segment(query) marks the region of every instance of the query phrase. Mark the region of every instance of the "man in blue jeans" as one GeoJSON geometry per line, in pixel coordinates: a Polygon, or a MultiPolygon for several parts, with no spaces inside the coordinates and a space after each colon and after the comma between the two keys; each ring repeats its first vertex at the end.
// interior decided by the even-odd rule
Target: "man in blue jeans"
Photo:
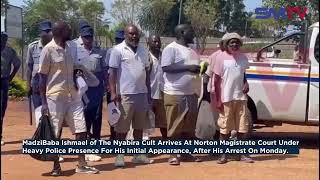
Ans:
{"type": "Polygon", "coordinates": [[[3,32],[1,32],[1,133],[1,145],[4,145],[4,142],[2,140],[2,136],[3,120],[7,106],[8,96],[9,84],[12,80],[16,74],[20,67],[21,63],[20,59],[18,58],[16,53],[15,50],[10,47],[6,46],[8,38],[7,34],[3,32]],[[12,68],[12,64],[13,66],[13,71],[12,68]]]}

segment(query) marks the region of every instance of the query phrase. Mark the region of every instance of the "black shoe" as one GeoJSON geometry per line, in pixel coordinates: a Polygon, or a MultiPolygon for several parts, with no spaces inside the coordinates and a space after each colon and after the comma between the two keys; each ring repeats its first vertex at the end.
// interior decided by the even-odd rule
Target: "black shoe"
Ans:
{"type": "Polygon", "coordinates": [[[201,161],[203,160],[198,157],[194,156],[190,154],[181,154],[180,159],[182,160],[180,161],[191,162],[203,162],[201,161]]]}
{"type": "Polygon", "coordinates": [[[254,163],[254,160],[248,155],[241,155],[240,161],[248,163],[254,163]]]}
{"type": "Polygon", "coordinates": [[[228,162],[228,161],[225,154],[222,154],[220,158],[218,160],[217,164],[224,164],[228,162]]]}
{"type": "Polygon", "coordinates": [[[61,168],[57,168],[59,169],[53,169],[50,174],[52,175],[50,176],[60,176],[61,174],[61,168]]]}

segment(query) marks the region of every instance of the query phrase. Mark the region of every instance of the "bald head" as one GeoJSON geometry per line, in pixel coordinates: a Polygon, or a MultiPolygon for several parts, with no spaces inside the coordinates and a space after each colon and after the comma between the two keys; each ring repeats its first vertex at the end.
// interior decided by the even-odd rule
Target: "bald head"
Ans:
{"type": "Polygon", "coordinates": [[[181,24],[177,26],[176,25],[175,31],[175,35],[177,39],[177,40],[184,41],[188,44],[189,43],[193,43],[194,33],[194,31],[191,25],[185,24],[181,24]]]}
{"type": "Polygon", "coordinates": [[[56,23],[55,21],[52,31],[53,37],[57,39],[61,39],[62,41],[66,41],[71,39],[71,28],[66,22],[62,21],[57,21],[56,23]]]}
{"type": "Polygon", "coordinates": [[[130,25],[127,25],[124,31],[125,31],[125,39],[126,43],[133,47],[137,47],[139,43],[140,37],[139,29],[134,25],[132,24],[128,24],[130,25]]]}

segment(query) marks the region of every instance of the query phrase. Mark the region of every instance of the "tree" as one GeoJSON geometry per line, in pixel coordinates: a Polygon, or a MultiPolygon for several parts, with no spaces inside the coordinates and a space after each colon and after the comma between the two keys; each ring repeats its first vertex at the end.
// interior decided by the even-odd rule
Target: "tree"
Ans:
{"type": "Polygon", "coordinates": [[[169,17],[170,13],[170,11],[175,3],[175,1],[173,0],[145,0],[142,5],[140,13],[138,16],[138,20],[141,27],[145,30],[155,34],[162,35],[164,32],[166,27],[165,25],[169,17]]]}
{"type": "Polygon", "coordinates": [[[249,24],[249,35],[257,38],[262,37],[272,37],[274,34],[274,32],[280,30],[282,26],[281,26],[279,22],[278,22],[272,18],[264,20],[259,19],[255,19],[255,16],[251,16],[248,20],[249,24]]]}
{"type": "Polygon", "coordinates": [[[77,37],[78,33],[78,25],[80,17],[87,20],[87,21],[92,23],[96,31],[99,25],[94,23],[101,21],[102,16],[104,12],[104,4],[95,0],[81,0],[83,1],[74,0],[26,0],[24,8],[24,23],[26,43],[27,42],[29,43],[35,40],[38,36],[38,23],[46,19],[54,22],[59,20],[63,20],[70,24],[72,31],[72,36],[73,38],[77,37]]]}
{"type": "Polygon", "coordinates": [[[1,0],[1,15],[5,15],[4,14],[8,5],[8,0],[1,0]]]}
{"type": "Polygon", "coordinates": [[[113,38],[112,33],[109,28],[110,28],[109,26],[111,22],[110,23],[109,19],[105,19],[103,20],[99,22],[98,21],[99,25],[97,29],[95,34],[98,38],[98,41],[101,42],[101,41],[100,37],[103,36],[105,37],[105,44],[107,48],[108,42],[109,40],[112,44],[113,38]]]}
{"type": "Polygon", "coordinates": [[[141,8],[141,3],[145,0],[115,0],[112,6],[111,14],[117,21],[126,23],[126,24],[130,23],[131,24],[136,24],[137,26],[137,17],[139,13],[141,8]]]}
{"type": "MultiPolygon", "coordinates": [[[[80,0],[79,13],[81,14],[82,18],[87,20],[94,28],[95,32],[96,31],[98,26],[100,26],[104,14],[105,8],[103,2],[99,2],[96,0],[82,0],[81,2],[80,0]],[[99,22],[100,24],[98,24],[99,22]]],[[[105,26],[105,23],[104,24],[105,26]]]]}
{"type": "Polygon", "coordinates": [[[215,0],[208,0],[210,1],[202,0],[187,0],[184,6],[184,11],[186,16],[190,22],[193,27],[195,31],[197,43],[197,48],[201,49],[200,50],[201,55],[202,54],[206,46],[207,38],[211,28],[214,27],[215,23],[214,19],[216,18],[216,11],[217,5],[215,0]]]}
{"type": "Polygon", "coordinates": [[[245,35],[246,26],[248,22],[249,14],[250,13],[245,12],[245,6],[243,2],[243,0],[218,0],[217,3],[217,9],[216,7],[217,14],[216,19],[217,23],[215,25],[216,30],[222,31],[225,32],[225,31],[230,32],[236,32],[240,34],[241,35],[245,35]]]}
{"type": "MultiPolygon", "coordinates": [[[[179,15],[180,5],[179,1],[176,1],[176,2],[171,9],[165,24],[164,26],[165,28],[163,35],[168,36],[174,36],[174,30],[177,25],[178,25],[179,19],[179,15]]],[[[183,10],[181,12],[181,23],[188,23],[188,21],[183,10]]],[[[182,3],[182,7],[184,7],[184,3],[182,3]]],[[[184,2],[187,0],[181,0],[184,2]]]]}

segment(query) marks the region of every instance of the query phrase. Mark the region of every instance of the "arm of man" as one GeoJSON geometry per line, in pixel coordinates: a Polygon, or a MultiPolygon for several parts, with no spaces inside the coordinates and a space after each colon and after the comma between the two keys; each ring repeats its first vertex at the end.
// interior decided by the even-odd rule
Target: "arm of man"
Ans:
{"type": "Polygon", "coordinates": [[[247,70],[245,69],[249,69],[249,62],[247,56],[244,55],[244,62],[245,60],[244,67],[244,80],[243,93],[246,94],[249,92],[249,84],[248,84],[245,71],[247,70]]]}
{"type": "Polygon", "coordinates": [[[151,85],[150,80],[151,68],[152,70],[151,64],[149,58],[149,57],[148,55],[147,65],[145,69],[146,73],[146,84],[148,92],[148,99],[150,105],[151,103],[151,85]]]}
{"type": "Polygon", "coordinates": [[[247,94],[249,91],[249,85],[247,81],[246,74],[245,72],[244,75],[244,82],[243,93],[247,94]]]}
{"type": "Polygon", "coordinates": [[[213,62],[215,57],[216,56],[212,55],[210,57],[209,55],[208,62],[209,64],[207,69],[205,73],[203,74],[204,82],[205,83],[209,83],[209,79],[214,77],[214,72],[213,74],[214,68],[214,62],[213,62]]]}
{"type": "Polygon", "coordinates": [[[217,103],[217,109],[220,109],[218,110],[223,111],[223,106],[221,94],[221,82],[222,80],[220,76],[216,74],[215,75],[214,80],[214,84],[215,92],[217,103]]]}
{"type": "Polygon", "coordinates": [[[116,88],[118,76],[118,68],[120,67],[121,59],[121,53],[117,50],[113,49],[110,55],[109,64],[109,86],[111,94],[111,101],[118,102],[120,102],[121,98],[119,94],[117,94],[117,90],[116,88]]]}
{"type": "Polygon", "coordinates": [[[39,76],[39,85],[40,93],[42,104],[42,111],[41,109],[42,115],[48,115],[49,113],[48,105],[46,95],[46,90],[48,74],[49,74],[51,65],[51,61],[49,53],[47,48],[45,47],[42,51],[40,57],[39,62],[39,72],[38,70],[39,76]]]}
{"type": "Polygon", "coordinates": [[[105,90],[107,93],[109,88],[108,85],[109,78],[108,69],[108,65],[106,60],[107,58],[107,53],[109,53],[105,50],[103,50],[101,62],[101,67],[103,72],[105,85],[105,90]]]}
{"type": "Polygon", "coordinates": [[[117,95],[116,89],[117,73],[118,72],[117,68],[110,68],[109,82],[109,86],[111,95],[111,101],[120,101],[120,97],[121,96],[117,95]]]}
{"type": "Polygon", "coordinates": [[[223,109],[223,105],[222,96],[222,91],[221,87],[223,72],[223,64],[224,64],[223,60],[221,60],[216,62],[213,70],[214,72],[214,85],[216,97],[217,103],[217,107],[222,113],[223,109]]]}
{"type": "Polygon", "coordinates": [[[13,54],[12,59],[13,57],[12,61],[13,65],[13,69],[9,77],[9,78],[10,83],[18,71],[20,67],[21,63],[21,61],[18,57],[15,50],[11,49],[13,54]]]}
{"type": "Polygon", "coordinates": [[[33,66],[34,60],[33,62],[32,52],[32,48],[30,45],[28,48],[26,60],[27,64],[27,84],[29,89],[28,90],[28,94],[30,95],[32,91],[31,82],[32,76],[33,66]]]}
{"type": "Polygon", "coordinates": [[[170,73],[177,73],[186,72],[199,73],[200,71],[200,66],[198,65],[187,65],[176,63],[174,61],[175,53],[176,53],[173,48],[166,48],[163,50],[162,57],[161,65],[163,72],[170,73]]]}

